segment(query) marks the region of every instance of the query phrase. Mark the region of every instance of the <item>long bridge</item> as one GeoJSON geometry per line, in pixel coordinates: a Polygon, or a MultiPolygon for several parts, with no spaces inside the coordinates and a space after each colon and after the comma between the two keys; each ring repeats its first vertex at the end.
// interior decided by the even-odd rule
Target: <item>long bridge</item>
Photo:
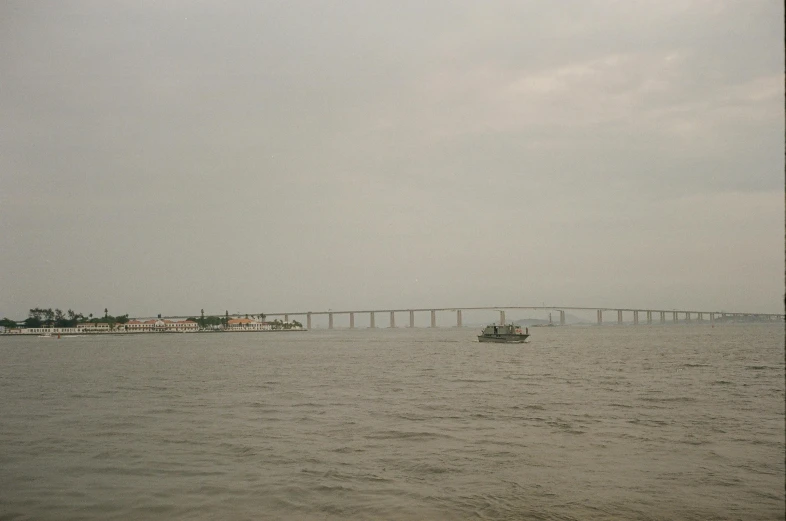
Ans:
{"type": "Polygon", "coordinates": [[[369,328],[376,328],[376,316],[389,314],[389,327],[396,328],[396,314],[408,315],[408,327],[415,328],[415,313],[430,313],[430,327],[437,327],[437,312],[456,312],[455,327],[462,327],[462,313],[466,311],[499,311],[499,324],[506,324],[506,311],[519,310],[537,310],[559,312],[559,325],[565,325],[565,311],[595,311],[598,326],[604,324],[604,312],[616,313],[616,324],[622,324],[624,313],[632,314],[632,319],[634,326],[641,323],[652,324],[654,316],[660,324],[696,321],[714,323],[716,319],[735,320],[782,321],[786,318],[785,314],[744,313],[717,311],[679,310],[594,307],[551,306],[493,306],[491,307],[461,307],[439,308],[395,309],[324,311],[287,312],[265,313],[265,317],[281,317],[285,321],[289,321],[291,317],[306,317],[306,329],[312,329],[312,316],[328,315],[328,329],[334,329],[334,317],[338,315],[349,315],[349,329],[355,329],[355,316],[369,314],[369,328]]]}

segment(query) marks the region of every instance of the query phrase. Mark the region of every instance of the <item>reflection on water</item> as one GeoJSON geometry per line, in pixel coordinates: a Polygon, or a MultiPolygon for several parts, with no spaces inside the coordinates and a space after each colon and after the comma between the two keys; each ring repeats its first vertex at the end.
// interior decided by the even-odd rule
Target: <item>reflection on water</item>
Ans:
{"type": "Polygon", "coordinates": [[[525,519],[784,519],[784,353],[782,325],[673,326],[537,328],[529,345],[478,344],[475,329],[314,331],[299,333],[0,339],[0,518],[67,519],[525,519]]]}

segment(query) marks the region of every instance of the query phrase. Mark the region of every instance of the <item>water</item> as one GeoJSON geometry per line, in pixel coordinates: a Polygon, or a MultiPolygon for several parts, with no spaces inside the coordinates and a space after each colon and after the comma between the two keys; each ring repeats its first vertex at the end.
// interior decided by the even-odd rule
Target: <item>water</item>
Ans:
{"type": "Polygon", "coordinates": [[[784,519],[784,328],[772,325],[533,328],[530,345],[477,344],[477,329],[312,331],[300,333],[117,336],[65,338],[0,338],[0,519],[308,519],[784,519]]]}

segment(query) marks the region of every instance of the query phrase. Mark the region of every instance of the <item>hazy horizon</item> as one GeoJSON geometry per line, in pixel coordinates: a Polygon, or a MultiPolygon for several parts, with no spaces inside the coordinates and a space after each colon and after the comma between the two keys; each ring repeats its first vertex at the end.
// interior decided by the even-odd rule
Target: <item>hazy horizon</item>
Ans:
{"type": "Polygon", "coordinates": [[[235,2],[231,3],[75,2],[8,2],[0,5],[0,222],[0,315],[20,320],[35,306],[137,316],[230,311],[256,313],[312,310],[551,305],[714,310],[784,313],[784,10],[782,3],[699,0],[684,2],[446,2],[235,2]]]}

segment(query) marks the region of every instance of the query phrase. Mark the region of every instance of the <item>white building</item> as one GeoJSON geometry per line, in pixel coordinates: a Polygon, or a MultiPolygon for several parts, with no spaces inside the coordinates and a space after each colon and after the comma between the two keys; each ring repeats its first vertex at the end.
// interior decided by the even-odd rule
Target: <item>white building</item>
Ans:
{"type": "Polygon", "coordinates": [[[77,328],[63,328],[45,327],[40,328],[23,328],[20,330],[21,334],[35,334],[39,335],[46,334],[52,335],[65,334],[77,334],[81,332],[81,330],[77,328]]]}
{"type": "Polygon", "coordinates": [[[131,320],[125,324],[125,331],[130,332],[193,332],[199,329],[198,324],[192,320],[175,321],[167,319],[151,319],[145,321],[131,320]]]}
{"type": "Polygon", "coordinates": [[[85,323],[81,324],[78,324],[76,328],[81,332],[108,332],[110,329],[109,324],[105,323],[85,323]]]}
{"type": "Polygon", "coordinates": [[[229,331],[264,331],[271,330],[272,326],[266,322],[261,322],[255,319],[239,318],[228,319],[226,330],[229,331]]]}

